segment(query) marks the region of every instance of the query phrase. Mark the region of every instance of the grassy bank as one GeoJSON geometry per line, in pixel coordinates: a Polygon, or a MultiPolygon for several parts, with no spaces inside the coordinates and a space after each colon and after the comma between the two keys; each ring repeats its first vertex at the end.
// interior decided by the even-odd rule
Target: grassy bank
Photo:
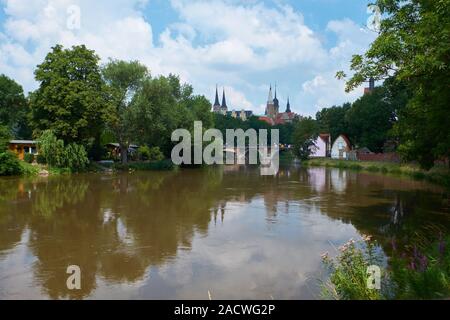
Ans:
{"type": "Polygon", "coordinates": [[[386,174],[403,175],[419,180],[425,180],[435,184],[438,184],[447,188],[450,189],[450,170],[445,166],[436,166],[429,171],[421,170],[418,166],[410,164],[402,164],[382,162],[346,161],[348,160],[337,160],[326,158],[322,158],[318,159],[312,159],[302,162],[303,165],[311,167],[329,167],[364,171],[371,172],[377,172],[386,174]]]}

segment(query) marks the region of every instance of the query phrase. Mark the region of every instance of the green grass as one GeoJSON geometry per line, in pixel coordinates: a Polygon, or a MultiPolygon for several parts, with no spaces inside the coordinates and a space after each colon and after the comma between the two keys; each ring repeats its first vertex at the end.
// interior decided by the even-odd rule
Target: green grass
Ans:
{"type": "Polygon", "coordinates": [[[34,166],[31,164],[24,161],[20,161],[20,164],[23,176],[35,176],[39,174],[40,170],[40,166],[34,166]]]}
{"type": "Polygon", "coordinates": [[[319,159],[312,159],[303,162],[303,165],[311,167],[331,167],[345,169],[358,170],[372,172],[377,172],[385,174],[402,175],[410,177],[419,180],[423,180],[446,187],[448,189],[450,189],[450,172],[448,168],[444,166],[437,166],[428,171],[424,171],[417,166],[412,164],[402,164],[382,162],[346,161],[348,160],[337,160],[326,158],[319,159]]]}

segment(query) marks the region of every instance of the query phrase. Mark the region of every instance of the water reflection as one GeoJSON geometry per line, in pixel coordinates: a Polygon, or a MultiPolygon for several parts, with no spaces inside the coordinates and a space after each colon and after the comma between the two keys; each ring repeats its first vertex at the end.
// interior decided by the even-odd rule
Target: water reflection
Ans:
{"type": "Polygon", "coordinates": [[[314,298],[318,295],[317,280],[321,276],[320,253],[332,250],[332,243],[339,244],[361,233],[372,234],[384,244],[393,236],[401,238],[431,222],[445,229],[449,227],[449,209],[442,197],[442,190],[420,182],[385,176],[322,168],[303,169],[290,167],[281,169],[277,177],[260,176],[258,168],[237,166],[173,172],[156,172],[110,175],[84,175],[43,179],[0,179],[0,299],[27,298],[172,298],[206,299],[209,290],[215,299],[228,298],[314,298]],[[79,265],[82,271],[82,290],[70,292],[66,287],[66,267],[73,264],[79,265]]]}

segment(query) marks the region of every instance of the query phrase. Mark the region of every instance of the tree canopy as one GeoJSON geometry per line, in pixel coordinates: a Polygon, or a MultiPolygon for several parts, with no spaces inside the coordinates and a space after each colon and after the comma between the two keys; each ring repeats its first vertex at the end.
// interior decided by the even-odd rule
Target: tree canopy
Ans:
{"type": "MultiPolygon", "coordinates": [[[[372,43],[368,51],[363,55],[355,55],[352,60],[351,68],[354,72],[353,76],[347,81],[347,91],[353,90],[369,78],[380,80],[391,78],[406,85],[411,93],[411,97],[408,101],[406,108],[399,113],[399,119],[396,130],[400,140],[399,150],[407,160],[417,160],[425,169],[433,166],[436,159],[450,156],[450,131],[447,126],[450,121],[448,106],[450,99],[449,81],[450,77],[449,61],[450,57],[450,1],[446,0],[378,0],[374,3],[379,7],[383,16],[378,38],[372,43]]],[[[337,77],[345,76],[341,71],[337,77]]]]}
{"type": "Polygon", "coordinates": [[[89,146],[93,144],[94,140],[100,136],[108,103],[104,82],[102,80],[98,63],[99,58],[94,51],[87,49],[84,45],[74,46],[70,49],[65,49],[60,45],[56,45],[36,69],[35,76],[40,85],[38,89],[31,94],[31,119],[36,137],[44,130],[52,130],[56,136],[67,143],[76,142],[89,146]]]}

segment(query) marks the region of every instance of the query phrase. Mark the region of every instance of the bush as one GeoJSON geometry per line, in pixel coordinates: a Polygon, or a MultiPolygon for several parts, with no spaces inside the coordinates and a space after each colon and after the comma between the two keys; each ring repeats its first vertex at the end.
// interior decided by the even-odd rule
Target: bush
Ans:
{"type": "Polygon", "coordinates": [[[419,240],[415,246],[406,248],[404,252],[399,252],[395,248],[393,258],[391,263],[393,276],[398,288],[397,298],[404,299],[447,299],[450,295],[450,237],[444,238],[441,232],[440,238],[436,241],[419,240]]]}
{"type": "Polygon", "coordinates": [[[83,146],[75,144],[68,144],[64,151],[64,167],[70,168],[71,170],[75,170],[77,171],[86,168],[89,163],[86,150],[83,146]]]}
{"type": "Polygon", "coordinates": [[[31,164],[32,163],[34,162],[34,155],[29,153],[25,153],[24,157],[24,161],[31,164]]]}
{"type": "Polygon", "coordinates": [[[150,149],[148,146],[141,146],[138,150],[139,157],[141,160],[146,161],[150,159],[150,154],[151,156],[150,149]]]}
{"type": "Polygon", "coordinates": [[[43,164],[43,165],[47,164],[45,157],[41,154],[37,154],[39,155],[36,155],[36,162],[39,164],[43,164]]]}
{"type": "Polygon", "coordinates": [[[89,163],[87,153],[84,147],[73,143],[65,146],[63,141],[58,139],[50,130],[44,131],[39,140],[39,146],[40,156],[39,162],[42,163],[42,161],[46,163],[51,167],[60,168],[68,168],[76,171],[84,169],[89,163]]]}
{"type": "Polygon", "coordinates": [[[152,147],[154,148],[150,148],[150,152],[149,159],[151,161],[162,161],[164,159],[164,155],[161,151],[159,147],[152,147]]]}
{"type": "Polygon", "coordinates": [[[7,150],[9,145],[9,142],[11,138],[11,134],[8,128],[5,126],[0,125],[0,152],[3,152],[7,150]]]}
{"type": "MultiPolygon", "coordinates": [[[[380,266],[380,270],[383,263],[383,255],[375,241],[371,242],[370,236],[363,236],[363,240],[358,242],[351,240],[339,248],[339,253],[337,257],[332,260],[327,253],[322,255],[323,262],[328,268],[331,274],[330,279],[330,283],[324,287],[324,296],[337,299],[350,300],[373,300],[384,299],[385,296],[381,290],[368,288],[368,268],[373,265],[380,266]]],[[[382,269],[381,288],[384,291],[390,287],[386,272],[382,269]]]]}
{"type": "Polygon", "coordinates": [[[22,168],[18,159],[15,154],[9,151],[1,153],[0,154],[0,176],[7,176],[18,175],[22,174],[22,168]]]}

